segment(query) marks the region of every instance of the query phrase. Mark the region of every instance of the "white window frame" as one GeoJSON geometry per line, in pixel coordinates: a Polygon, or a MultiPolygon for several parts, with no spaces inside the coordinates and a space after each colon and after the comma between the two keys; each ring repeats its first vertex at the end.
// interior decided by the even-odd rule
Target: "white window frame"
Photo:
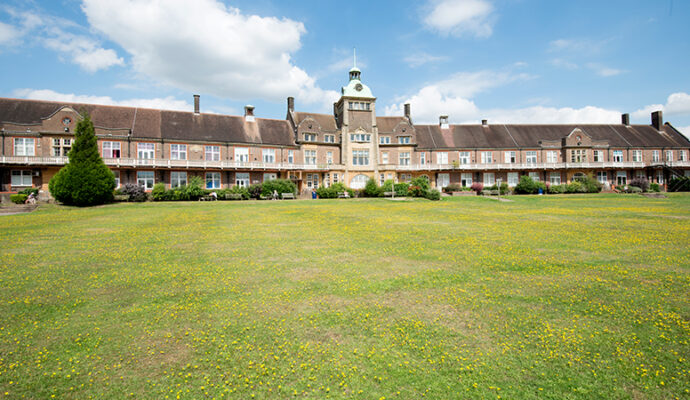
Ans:
{"type": "Polygon", "coordinates": [[[367,149],[354,149],[352,152],[353,156],[352,157],[352,161],[353,165],[357,165],[364,166],[369,165],[369,150],[367,149]]]}
{"type": "Polygon", "coordinates": [[[436,153],[437,165],[443,165],[448,164],[448,152],[438,152],[436,153]]]}
{"type": "Polygon", "coordinates": [[[334,164],[333,163],[333,151],[327,151],[326,156],[326,161],[328,165],[334,164]]]}
{"type": "Polygon", "coordinates": [[[205,148],[205,160],[208,161],[220,161],[220,146],[210,145],[206,145],[205,148]]]}
{"type": "Polygon", "coordinates": [[[398,139],[398,144],[410,144],[411,142],[411,136],[399,136],[398,139]]]}
{"type": "Polygon", "coordinates": [[[616,171],[616,185],[627,185],[627,171],[622,171],[618,170],[620,171],[616,171]]]}
{"type": "Polygon", "coordinates": [[[152,190],[155,183],[155,175],[154,171],[137,171],[137,184],[142,187],[146,190],[152,190]]]}
{"type": "Polygon", "coordinates": [[[505,151],[504,157],[505,163],[516,163],[517,161],[516,151],[505,151]]]}
{"type": "Polygon", "coordinates": [[[668,162],[673,162],[673,151],[671,150],[666,150],[665,153],[665,161],[668,162]]]}
{"type": "Polygon", "coordinates": [[[459,153],[458,151],[459,163],[459,164],[463,165],[470,164],[471,158],[470,152],[468,151],[460,151],[459,153]]]}
{"type": "Polygon", "coordinates": [[[518,172],[508,172],[507,175],[507,182],[508,186],[512,187],[516,186],[519,182],[519,176],[518,172]]]}
{"type": "Polygon", "coordinates": [[[116,188],[118,188],[121,186],[121,182],[120,177],[121,179],[121,174],[119,170],[115,170],[111,172],[113,172],[115,181],[116,188]]]}
{"type": "Polygon", "coordinates": [[[603,162],[604,160],[604,152],[601,150],[594,150],[593,153],[593,162],[603,162]]]}
{"type": "Polygon", "coordinates": [[[53,142],[52,152],[53,156],[66,156],[71,148],[72,144],[72,140],[68,138],[62,138],[64,139],[57,138],[53,138],[52,142],[53,142]]]}
{"type": "Polygon", "coordinates": [[[294,150],[288,150],[288,154],[287,161],[289,164],[293,164],[294,162],[294,150]]]}
{"type": "Polygon", "coordinates": [[[632,153],[632,161],[635,162],[642,162],[642,150],[633,150],[632,153]]]}
{"type": "Polygon", "coordinates": [[[275,173],[264,173],[263,176],[263,181],[261,182],[267,182],[265,181],[273,180],[277,179],[277,174],[275,173]]]}
{"type": "Polygon", "coordinates": [[[18,137],[14,139],[14,156],[35,156],[35,138],[18,137]]]}
{"type": "Polygon", "coordinates": [[[426,163],[426,154],[425,152],[421,152],[420,155],[420,165],[425,165],[426,163]]]}
{"type": "Polygon", "coordinates": [[[117,141],[104,141],[102,144],[102,150],[103,158],[121,158],[121,142],[117,141]]]}
{"type": "Polygon", "coordinates": [[[602,184],[604,184],[608,182],[608,173],[605,171],[597,171],[597,181],[602,184]]]}
{"type": "Polygon", "coordinates": [[[560,185],[561,183],[561,173],[559,172],[551,172],[549,178],[550,184],[553,185],[560,185]]]}
{"type": "Polygon", "coordinates": [[[271,164],[275,163],[275,149],[262,149],[262,159],[264,163],[271,164]]]}
{"type": "Polygon", "coordinates": [[[205,185],[206,189],[220,189],[221,185],[221,173],[219,172],[206,172],[205,177],[205,185]]]}
{"type": "Polygon", "coordinates": [[[174,188],[187,185],[187,172],[185,171],[171,171],[170,174],[170,188],[174,188]]]}
{"type": "Polygon", "coordinates": [[[29,187],[33,186],[32,179],[33,171],[29,170],[11,170],[11,187],[29,187]]]}
{"type": "Polygon", "coordinates": [[[495,184],[495,173],[491,172],[484,172],[483,175],[483,182],[484,186],[491,186],[495,184]]]}
{"type": "Polygon", "coordinates": [[[484,164],[489,164],[493,162],[492,154],[494,153],[490,152],[481,152],[481,163],[484,164]]]}
{"type": "Polygon", "coordinates": [[[388,164],[389,160],[389,153],[387,152],[382,152],[381,155],[381,163],[384,164],[388,164]]]}
{"type": "Polygon", "coordinates": [[[316,165],[317,158],[317,154],[316,150],[304,150],[304,156],[305,164],[308,165],[316,165]]]}
{"type": "Polygon", "coordinates": [[[547,163],[556,163],[557,161],[557,152],[555,151],[547,151],[547,163]]]}
{"type": "Polygon", "coordinates": [[[390,136],[380,136],[380,144],[389,144],[391,143],[390,138],[391,140],[390,136]]]}
{"type": "Polygon", "coordinates": [[[540,181],[540,176],[539,172],[532,171],[528,173],[528,175],[533,181],[538,182],[540,181]]]}
{"type": "Polygon", "coordinates": [[[331,134],[327,134],[325,135],[324,136],[324,142],[327,143],[335,143],[335,135],[331,134]]]}
{"type": "Polygon", "coordinates": [[[536,164],[538,161],[537,151],[526,151],[525,154],[525,162],[528,164],[536,164]]]}
{"type": "Polygon", "coordinates": [[[613,153],[613,162],[615,163],[619,163],[623,162],[623,151],[621,150],[614,150],[613,153]]]}
{"type": "Polygon", "coordinates": [[[463,186],[464,187],[471,187],[473,183],[473,174],[471,173],[461,173],[461,183],[463,186]],[[464,181],[464,185],[463,183],[464,181]]]}
{"type": "Polygon", "coordinates": [[[239,187],[248,187],[250,184],[250,173],[238,172],[235,175],[235,185],[239,187]]]}
{"type": "Polygon", "coordinates": [[[448,173],[438,173],[437,176],[437,187],[442,189],[443,188],[444,188],[450,184],[450,174],[448,173]]]}
{"type": "Polygon", "coordinates": [[[302,141],[309,142],[316,142],[317,140],[317,134],[315,133],[303,133],[304,140],[302,141]]]}
{"type": "Polygon", "coordinates": [[[137,145],[137,153],[138,159],[155,159],[155,143],[147,142],[138,142],[137,145]]]}
{"type": "Polygon", "coordinates": [[[173,160],[187,160],[187,145],[185,144],[170,144],[170,159],[173,160]]]}
{"type": "Polygon", "coordinates": [[[659,150],[653,150],[652,157],[652,161],[655,162],[659,162],[660,156],[659,150]]]}
{"type": "Polygon", "coordinates": [[[687,161],[687,152],[684,150],[680,150],[679,153],[679,161],[687,161]]]}
{"type": "Polygon", "coordinates": [[[399,155],[399,165],[410,165],[411,158],[410,156],[410,152],[400,152],[399,155]]]}
{"type": "Polygon", "coordinates": [[[236,147],[234,150],[235,160],[236,162],[243,163],[249,162],[249,148],[243,147],[236,147]]]}

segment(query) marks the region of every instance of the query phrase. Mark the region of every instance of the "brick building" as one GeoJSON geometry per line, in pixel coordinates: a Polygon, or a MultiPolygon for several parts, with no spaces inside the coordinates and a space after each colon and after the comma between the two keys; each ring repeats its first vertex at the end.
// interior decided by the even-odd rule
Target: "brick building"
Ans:
{"type": "Polygon", "coordinates": [[[417,176],[426,175],[434,186],[439,188],[455,182],[469,187],[474,181],[492,185],[499,179],[514,187],[523,174],[553,184],[566,183],[583,174],[590,174],[606,185],[624,184],[638,176],[663,184],[674,175],[690,175],[690,141],[663,119],[661,111],[652,113],[650,125],[630,125],[628,114],[623,114],[620,124],[517,125],[493,124],[485,120],[480,125],[449,125],[448,116],[440,115],[438,125],[414,125],[409,104],[405,105],[404,116],[376,116],[376,99],[369,88],[362,83],[359,69],[353,68],[331,115],[296,111],[294,98],[287,98],[287,117],[283,120],[256,118],[253,106],[246,106],[243,117],[201,113],[199,96],[194,96],[194,110],[189,112],[0,98],[0,191],[10,192],[34,185],[48,194],[48,181],[65,164],[80,111],[88,111],[95,125],[101,154],[105,162],[115,173],[117,184],[138,183],[150,190],[155,182],[163,182],[170,187],[186,184],[191,176],[198,175],[205,180],[207,188],[223,188],[234,185],[242,186],[277,178],[293,179],[303,194],[318,186],[341,182],[353,188],[361,188],[372,177],[381,185],[384,180],[408,181],[417,176]]]}

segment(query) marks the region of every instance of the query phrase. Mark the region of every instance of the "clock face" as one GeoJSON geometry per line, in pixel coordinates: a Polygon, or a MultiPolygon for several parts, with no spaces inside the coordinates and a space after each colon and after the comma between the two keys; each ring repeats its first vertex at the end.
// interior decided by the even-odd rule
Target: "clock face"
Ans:
{"type": "Polygon", "coordinates": [[[68,117],[64,117],[62,121],[63,125],[67,126],[72,122],[70,118],[68,117]]]}
{"type": "Polygon", "coordinates": [[[358,84],[360,83],[356,84],[355,88],[357,91],[361,91],[363,88],[362,84],[358,84]]]}

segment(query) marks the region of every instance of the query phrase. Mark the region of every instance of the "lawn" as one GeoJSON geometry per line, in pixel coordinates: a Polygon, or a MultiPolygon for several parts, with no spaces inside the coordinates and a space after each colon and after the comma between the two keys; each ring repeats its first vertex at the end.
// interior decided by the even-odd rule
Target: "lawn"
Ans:
{"type": "Polygon", "coordinates": [[[520,399],[661,399],[690,398],[690,195],[674,195],[662,200],[633,195],[513,196],[513,203],[481,198],[446,198],[441,201],[348,200],[118,204],[86,209],[46,206],[28,215],[0,216],[0,398],[119,399],[209,398],[268,399],[416,399],[495,398],[520,399]]]}

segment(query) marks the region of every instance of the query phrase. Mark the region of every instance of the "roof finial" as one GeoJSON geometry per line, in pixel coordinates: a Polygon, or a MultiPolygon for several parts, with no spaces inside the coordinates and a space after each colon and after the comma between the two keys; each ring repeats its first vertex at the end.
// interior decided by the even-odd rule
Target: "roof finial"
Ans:
{"type": "Polygon", "coordinates": [[[353,68],[356,68],[356,47],[353,47],[353,68]]]}

